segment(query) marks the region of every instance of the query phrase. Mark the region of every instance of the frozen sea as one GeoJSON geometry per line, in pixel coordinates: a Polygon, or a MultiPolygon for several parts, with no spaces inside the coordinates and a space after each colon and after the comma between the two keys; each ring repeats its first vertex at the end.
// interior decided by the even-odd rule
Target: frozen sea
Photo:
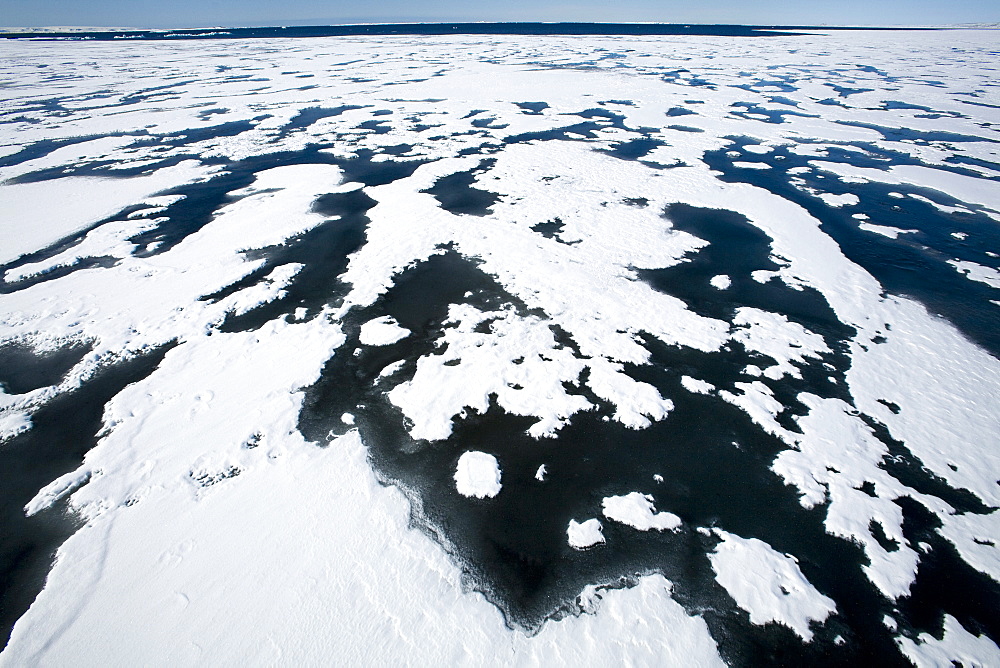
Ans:
{"type": "Polygon", "coordinates": [[[1000,54],[996,31],[796,30],[714,34],[347,34],[303,39],[241,34],[219,39],[21,39],[0,41],[0,624],[5,642],[0,665],[369,665],[1000,665],[1000,54]]]}

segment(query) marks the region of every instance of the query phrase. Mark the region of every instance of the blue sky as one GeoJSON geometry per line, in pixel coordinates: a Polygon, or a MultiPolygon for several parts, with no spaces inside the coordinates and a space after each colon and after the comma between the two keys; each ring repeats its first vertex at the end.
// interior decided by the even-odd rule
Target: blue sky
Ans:
{"type": "Polygon", "coordinates": [[[439,0],[419,3],[407,0],[0,0],[0,26],[94,26],[167,27],[300,25],[376,22],[452,21],[646,21],[693,23],[875,25],[918,25],[1000,21],[1000,0],[772,0],[765,2],[746,0],[509,0],[439,0]]]}

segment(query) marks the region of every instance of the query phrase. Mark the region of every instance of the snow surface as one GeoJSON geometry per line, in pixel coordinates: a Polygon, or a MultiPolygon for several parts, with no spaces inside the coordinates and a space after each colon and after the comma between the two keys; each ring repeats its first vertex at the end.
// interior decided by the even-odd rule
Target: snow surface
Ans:
{"type": "Polygon", "coordinates": [[[685,375],[681,377],[681,385],[687,390],[693,393],[704,394],[708,394],[717,389],[711,383],[685,375]]]}
{"type": "Polygon", "coordinates": [[[860,229],[894,239],[898,238],[902,234],[916,233],[918,230],[896,228],[896,227],[872,224],[868,223],[863,223],[858,225],[860,229]]]}
{"type": "Polygon", "coordinates": [[[385,316],[365,323],[361,328],[359,340],[363,345],[381,346],[390,345],[410,335],[410,331],[402,327],[390,316],[385,316]]]}
{"type": "Polygon", "coordinates": [[[922,634],[916,641],[901,635],[898,642],[904,654],[919,668],[930,668],[958,664],[964,666],[980,667],[984,668],[1000,664],[1000,648],[987,637],[970,633],[952,615],[945,615],[944,624],[944,636],[940,640],[927,633],[922,634]]]}
{"type": "Polygon", "coordinates": [[[638,492],[632,492],[626,495],[605,497],[602,502],[603,514],[607,518],[633,527],[641,531],[658,530],[678,530],[683,522],[679,517],[666,511],[656,512],[652,495],[644,495],[638,492]]]}
{"type": "Polygon", "coordinates": [[[955,260],[948,260],[948,263],[955,267],[957,271],[972,280],[986,284],[994,288],[1000,289],[1000,270],[990,267],[984,266],[974,262],[955,260]]]}
{"type": "Polygon", "coordinates": [[[567,528],[567,536],[569,545],[575,549],[582,550],[605,542],[600,521],[595,518],[592,518],[579,523],[571,519],[567,528]]]}
{"type": "Polygon", "coordinates": [[[495,457],[486,453],[475,451],[467,451],[459,457],[454,477],[457,491],[464,496],[480,498],[493,498],[501,491],[501,470],[495,457]]]}
{"type": "Polygon", "coordinates": [[[148,175],[128,178],[67,177],[48,181],[0,184],[0,234],[5,239],[0,252],[0,262],[8,262],[20,256],[42,248],[108,217],[128,206],[163,191],[183,185],[203,181],[219,170],[215,167],[202,165],[196,160],[186,160],[174,166],[156,170],[148,175]]]}
{"type": "Polygon", "coordinates": [[[791,628],[799,637],[808,642],[812,639],[811,622],[822,623],[829,615],[836,612],[836,606],[832,600],[819,592],[803,575],[795,559],[777,552],[766,543],[754,538],[747,539],[721,530],[713,530],[722,540],[709,556],[717,580],[743,609],[749,613],[751,622],[759,625],[776,622],[791,628]]]}
{"type": "Polygon", "coordinates": [[[720,290],[724,290],[730,287],[731,283],[731,279],[728,275],[720,274],[715,276],[710,279],[710,284],[714,287],[720,290]]]}

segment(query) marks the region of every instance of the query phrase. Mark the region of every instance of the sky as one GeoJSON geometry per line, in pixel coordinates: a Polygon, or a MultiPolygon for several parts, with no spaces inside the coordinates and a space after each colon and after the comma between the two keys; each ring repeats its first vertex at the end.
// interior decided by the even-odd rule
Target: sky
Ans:
{"type": "Polygon", "coordinates": [[[811,25],[930,25],[976,23],[1000,23],[1000,2],[994,0],[773,0],[766,2],[750,0],[573,0],[435,0],[420,2],[409,0],[277,0],[0,0],[0,26],[85,26],[179,28],[222,26],[326,25],[332,24],[386,22],[516,21],[554,21],[704,23],[811,25]]]}

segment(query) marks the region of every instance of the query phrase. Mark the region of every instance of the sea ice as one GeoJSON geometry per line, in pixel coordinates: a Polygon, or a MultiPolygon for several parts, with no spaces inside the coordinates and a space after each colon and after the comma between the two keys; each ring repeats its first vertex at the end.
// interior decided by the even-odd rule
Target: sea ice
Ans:
{"type": "Polygon", "coordinates": [[[647,531],[655,529],[659,531],[668,530],[677,531],[681,526],[682,522],[679,517],[666,511],[656,512],[652,496],[642,494],[638,492],[632,492],[622,496],[605,497],[602,502],[603,514],[607,518],[633,527],[641,531],[647,531]]]}
{"type": "Polygon", "coordinates": [[[901,635],[897,641],[904,654],[918,668],[935,668],[939,666],[956,665],[982,667],[1000,665],[1000,647],[984,635],[975,635],[966,630],[958,620],[951,615],[945,615],[944,620],[943,638],[939,639],[928,633],[922,633],[916,641],[901,635]]]}
{"type": "MultiPolygon", "coordinates": [[[[419,492],[380,485],[358,430],[316,448],[298,432],[304,389],[315,383],[361,309],[375,310],[405,272],[446,251],[471,263],[495,284],[502,306],[475,306],[480,295],[469,289],[416,358],[388,357],[396,348],[365,350],[376,358],[370,389],[386,392],[415,440],[452,437],[454,421],[495,406],[512,416],[532,417],[531,437],[557,437],[583,411],[595,411],[603,428],[670,428],[674,403],[657,387],[662,346],[690,360],[743,353],[737,381],[695,361],[669,368],[684,387],[684,406],[718,401],[730,403],[787,448],[766,458],[826,532],[865,551],[857,577],[867,577],[885,600],[904,597],[921,577],[920,561],[944,537],[959,559],[997,579],[998,361],[948,322],[912,300],[892,295],[840,245],[814,215],[815,207],[866,206],[851,188],[859,184],[889,184],[898,205],[958,216],[1000,216],[994,112],[981,98],[996,77],[989,31],[839,32],[745,40],[685,36],[605,38],[470,36],[146,43],[3,41],[6,109],[0,172],[0,343],[16,342],[40,352],[83,341],[93,349],[53,385],[0,398],[0,440],[33,429],[32,414],[89,382],[104,366],[171,345],[157,369],[106,404],[97,445],[75,469],[40,488],[25,510],[35,514],[61,500],[85,522],[61,547],[38,599],[18,623],[0,664],[319,662],[333,654],[361,662],[720,665],[721,659],[704,620],[671,598],[672,585],[659,574],[637,577],[626,589],[588,584],[578,597],[581,614],[548,621],[530,634],[505,626],[503,615],[462,581],[462,568],[410,521],[419,515],[419,492]],[[807,313],[784,314],[739,301],[708,318],[698,306],[655,288],[645,279],[694,257],[708,242],[681,230],[663,212],[672,204],[729,210],[768,236],[776,269],[756,269],[747,282],[726,266],[699,278],[724,305],[745,290],[798,289],[823,299],[852,338],[840,340],[807,313]],[[281,302],[307,278],[305,259],[282,259],[299,239],[337,221],[321,212],[328,195],[355,193],[371,201],[362,241],[337,279],[343,292],[308,307],[281,302]],[[488,214],[454,213],[429,190],[443,178],[471,175],[471,187],[497,194],[488,214]],[[706,154],[724,155],[754,183],[789,177],[811,202],[806,207],[757,185],[732,181],[706,154]],[[912,544],[904,530],[903,499],[921,505],[941,526],[912,544]],[[920,492],[893,476],[891,462],[928,473],[920,492]],[[633,139],[657,144],[636,161],[614,153],[633,139]],[[357,168],[360,164],[402,170],[387,183],[357,168]],[[946,501],[968,495],[985,513],[958,510],[946,501]],[[806,188],[806,178],[825,178],[843,195],[806,188]],[[827,373],[837,398],[810,393],[827,373]],[[683,125],[666,125],[664,111],[686,108],[683,125]],[[518,102],[546,100],[542,113],[525,113],[518,102]],[[314,620],[330,619],[338,633],[316,632],[314,620]]],[[[720,582],[755,624],[784,623],[803,639],[839,609],[806,580],[795,559],[759,541],[712,529],[723,542],[708,556],[720,582]]],[[[945,622],[940,629],[900,621],[879,629],[918,665],[998,663],[996,644],[947,605],[920,612],[945,622]]],[[[500,492],[503,458],[509,494],[539,461],[521,472],[498,451],[467,451],[456,461],[455,486],[462,495],[489,499],[500,492]]],[[[603,517],[643,530],[679,530],[682,521],[639,492],[603,498],[603,517]]],[[[361,345],[387,346],[420,339],[386,315],[361,325],[361,345]]],[[[595,545],[604,539],[598,519],[555,525],[557,545],[595,545]]],[[[997,269],[948,249],[955,271],[994,288],[997,269]]],[[[863,222],[860,229],[892,238],[917,231],[863,222]]],[[[612,555],[619,545],[571,555],[575,560],[612,555]]],[[[668,469],[656,478],[665,495],[678,489],[668,469]]],[[[533,492],[562,489],[563,470],[533,492]]],[[[850,214],[855,221],[882,220],[876,212],[850,214]]]]}
{"type": "Polygon", "coordinates": [[[410,335],[410,331],[398,325],[392,317],[386,316],[369,321],[362,325],[359,338],[360,342],[365,345],[376,346],[390,345],[410,335]]]}
{"type": "Polygon", "coordinates": [[[720,290],[724,290],[730,287],[731,283],[731,279],[728,275],[720,274],[715,276],[710,279],[710,284],[714,287],[720,290]]]}
{"type": "Polygon", "coordinates": [[[795,559],[777,552],[764,542],[754,538],[748,539],[717,529],[713,531],[723,540],[709,556],[716,575],[716,579],[729,593],[741,608],[749,612],[751,622],[758,625],[776,622],[789,627],[807,643],[812,639],[811,622],[822,623],[829,615],[836,612],[834,601],[820,593],[803,575],[795,559]]]}
{"type": "Polygon", "coordinates": [[[898,238],[902,234],[918,233],[918,230],[908,229],[903,229],[890,226],[879,225],[866,223],[862,223],[858,225],[860,229],[894,239],[898,238]]]}
{"type": "Polygon", "coordinates": [[[501,470],[495,457],[486,453],[475,451],[467,451],[459,457],[454,477],[457,491],[464,496],[480,498],[493,498],[501,491],[501,470]]]}
{"type": "Polygon", "coordinates": [[[571,547],[580,550],[588,548],[605,542],[600,521],[595,518],[591,518],[581,523],[571,519],[568,526],[567,531],[568,542],[571,547]]]}
{"type": "Polygon", "coordinates": [[[687,390],[693,393],[704,394],[708,394],[717,389],[711,383],[685,375],[681,377],[681,385],[687,390]]]}

